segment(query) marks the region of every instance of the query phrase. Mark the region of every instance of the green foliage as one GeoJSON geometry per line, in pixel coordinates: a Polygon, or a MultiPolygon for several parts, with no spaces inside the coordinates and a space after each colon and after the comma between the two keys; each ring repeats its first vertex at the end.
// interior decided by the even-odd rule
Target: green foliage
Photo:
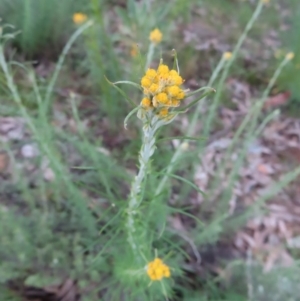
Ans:
{"type": "MultiPolygon", "coordinates": [[[[237,54],[249,31],[244,31],[239,39],[231,60],[212,61],[213,73],[208,85],[219,88],[214,96],[209,95],[202,101],[211,103],[208,114],[201,114],[201,102],[192,112],[187,132],[179,135],[180,144],[175,148],[167,140],[174,135],[169,126],[158,134],[156,153],[147,167],[146,180],[142,186],[142,205],[133,213],[137,227],[135,235],[138,242],[138,260],[129,245],[126,225],[129,188],[136,170],[137,157],[140,146],[139,130],[131,118],[127,133],[123,129],[123,122],[130,109],[124,98],[125,93],[134,104],[139,104],[141,96],[133,86],[126,87],[122,84],[123,93],[119,94],[105,78],[111,81],[123,80],[139,82],[149,47],[149,31],[158,26],[163,32],[165,40],[150,53],[155,65],[163,52],[167,56],[170,47],[165,46],[172,40],[172,18],[189,17],[191,4],[208,5],[206,1],[127,1],[125,6],[110,7],[108,1],[57,1],[0,1],[0,5],[7,21],[23,31],[15,40],[24,54],[35,57],[48,48],[52,53],[58,51],[73,27],[71,18],[74,11],[89,9],[91,22],[80,28],[72,35],[49,80],[41,78],[27,63],[20,73],[20,66],[6,60],[3,47],[0,49],[1,93],[10,100],[0,104],[2,113],[21,117],[26,121],[28,134],[19,144],[37,143],[39,151],[37,157],[26,163],[38,170],[32,175],[20,168],[18,145],[10,141],[0,145],[13,160],[12,178],[0,182],[0,285],[4,285],[9,279],[23,278],[26,284],[43,287],[69,277],[77,279],[86,301],[102,300],[155,301],[167,299],[193,301],[250,300],[246,274],[236,270],[231,277],[237,281],[222,281],[207,271],[203,277],[201,272],[207,268],[203,250],[209,245],[215,245],[225,234],[229,234],[253,214],[252,208],[238,216],[231,217],[227,209],[239,171],[244,164],[247,149],[262,129],[275,115],[269,115],[260,121],[261,108],[279,73],[287,62],[281,63],[261,97],[249,111],[233,138],[232,144],[220,163],[211,187],[204,194],[206,198],[201,208],[188,200],[193,193],[203,193],[194,183],[194,173],[206,141],[197,137],[196,124],[200,117],[205,126],[204,133],[208,136],[213,130],[223,89],[237,54]],[[63,97],[63,101],[56,95],[56,88],[61,86],[61,71],[65,62],[76,65],[75,71],[87,78],[88,94],[78,98],[73,92],[63,97]],[[145,268],[157,255],[170,267],[172,278],[151,283],[145,268]],[[220,193],[217,204],[210,203],[226,169],[226,163],[234,147],[239,155],[225,178],[228,184],[220,193]],[[123,137],[119,148],[106,149],[104,138],[113,139],[123,137]],[[129,48],[135,42],[141,44],[141,57],[130,57],[129,48]],[[120,31],[112,31],[111,9],[118,17],[120,31]],[[94,98],[92,112],[86,113],[85,98],[94,98]],[[69,60],[68,55],[71,47],[84,58],[69,60]],[[45,161],[53,176],[48,182],[44,178],[45,161]],[[103,119],[108,116],[107,133],[99,132],[103,119]],[[72,127],[54,125],[65,118],[72,121],[72,127]],[[183,143],[189,141],[193,146],[185,150],[183,143]],[[61,111],[55,112],[55,106],[64,107],[61,111]],[[80,36],[81,43],[75,43],[80,36]],[[86,126],[87,118],[91,122],[86,126]]],[[[273,195],[277,193],[300,174],[298,167],[281,179],[272,190],[257,200],[256,211],[273,195]]],[[[260,269],[252,269],[255,293],[259,294],[260,283],[267,289],[279,281],[276,277],[265,277],[260,269]]],[[[244,6],[238,18],[242,25],[253,13],[251,6],[244,6]]],[[[0,298],[14,299],[0,287],[0,298]]],[[[287,276],[292,289],[298,277],[287,276]]],[[[223,1],[225,13],[231,11],[233,6],[223,1]]],[[[266,300],[273,297],[266,294],[256,300],[266,300]]],[[[191,52],[181,54],[188,60],[191,52]]],[[[252,18],[249,27],[253,26],[257,18],[252,18]]],[[[287,291],[282,289],[282,299],[287,291]]]]}
{"type": "Polygon", "coordinates": [[[45,0],[0,0],[0,9],[2,22],[15,26],[16,30],[20,30],[20,34],[16,38],[14,42],[27,57],[32,58],[36,58],[41,54],[46,57],[56,56],[61,50],[74,25],[72,19],[73,13],[79,10],[84,9],[87,4],[87,0],[79,0],[75,1],[71,0],[66,0],[62,1],[58,0],[49,1],[45,0]]]}
{"type": "MultiPolygon", "coordinates": [[[[296,104],[300,101],[299,83],[300,79],[300,41],[299,37],[300,21],[300,5],[298,1],[290,0],[292,4],[292,7],[296,13],[289,17],[289,22],[291,27],[288,34],[282,33],[281,37],[283,42],[283,46],[282,49],[279,49],[279,53],[281,56],[290,51],[294,52],[295,56],[292,62],[285,73],[281,77],[279,83],[279,89],[291,92],[291,98],[296,104]]],[[[297,108],[297,104],[295,107],[297,114],[299,114],[300,112],[297,108]]]]}

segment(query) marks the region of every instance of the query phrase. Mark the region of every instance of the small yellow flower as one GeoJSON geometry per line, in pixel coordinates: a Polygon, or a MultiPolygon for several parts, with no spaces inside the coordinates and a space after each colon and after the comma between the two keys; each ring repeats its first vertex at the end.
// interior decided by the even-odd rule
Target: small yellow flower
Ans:
{"type": "MultiPolygon", "coordinates": [[[[170,269],[167,265],[163,263],[163,262],[160,258],[156,258],[148,264],[147,269],[147,273],[149,277],[152,281],[158,281],[162,279],[163,277],[168,278],[171,276],[170,269]]],[[[168,113],[167,109],[162,110],[160,111],[160,115],[162,112],[163,116],[166,116],[168,113]]]]}
{"type": "Polygon", "coordinates": [[[174,85],[178,85],[178,86],[182,84],[183,82],[183,80],[181,76],[177,75],[178,76],[171,76],[171,80],[174,85]]]}
{"type": "Polygon", "coordinates": [[[154,79],[156,75],[157,75],[156,70],[152,69],[148,69],[146,72],[145,76],[150,79],[154,79]]]}
{"type": "Polygon", "coordinates": [[[175,70],[170,70],[169,74],[171,75],[169,76],[179,76],[178,72],[175,70]]]}
{"type": "Polygon", "coordinates": [[[230,52],[226,52],[223,54],[223,58],[226,60],[228,60],[232,57],[232,53],[230,52]]]}
{"type": "Polygon", "coordinates": [[[169,67],[167,65],[161,64],[160,66],[159,64],[158,71],[156,71],[160,74],[168,74],[169,72],[169,67]]]}
{"type": "Polygon", "coordinates": [[[189,143],[188,142],[184,142],[181,144],[181,148],[183,151],[187,151],[189,148],[189,143]]]}
{"type": "Polygon", "coordinates": [[[150,32],[149,38],[152,43],[157,44],[161,42],[163,36],[161,31],[157,28],[155,29],[154,30],[150,32]]]}
{"type": "Polygon", "coordinates": [[[153,83],[149,88],[149,92],[153,94],[156,94],[158,92],[159,88],[159,86],[157,84],[153,83]]]}
{"type": "Polygon", "coordinates": [[[86,15],[82,13],[76,13],[74,14],[73,15],[73,21],[74,23],[79,25],[80,24],[84,23],[87,19],[87,15],[86,15]]]}
{"type": "Polygon", "coordinates": [[[166,93],[160,93],[155,97],[157,102],[162,104],[166,104],[168,101],[168,97],[166,93]]]}
{"type": "Polygon", "coordinates": [[[148,77],[144,76],[141,80],[141,86],[144,88],[149,88],[151,85],[151,81],[148,77]]]}
{"type": "Polygon", "coordinates": [[[260,0],[263,2],[261,3],[267,4],[271,1],[269,0],[260,0]]]}
{"type": "Polygon", "coordinates": [[[176,85],[169,87],[168,90],[169,95],[173,97],[177,97],[177,96],[181,91],[181,89],[177,86],[176,85]]]}
{"type": "Polygon", "coordinates": [[[168,108],[162,108],[159,112],[159,116],[162,117],[166,117],[168,114],[168,108]]]}
{"type": "Polygon", "coordinates": [[[150,99],[145,97],[145,98],[142,99],[141,104],[145,107],[150,107],[151,105],[151,100],[150,99]]]}
{"type": "Polygon", "coordinates": [[[293,52],[290,52],[286,54],[286,59],[288,60],[292,60],[294,57],[295,56],[293,52]]]}

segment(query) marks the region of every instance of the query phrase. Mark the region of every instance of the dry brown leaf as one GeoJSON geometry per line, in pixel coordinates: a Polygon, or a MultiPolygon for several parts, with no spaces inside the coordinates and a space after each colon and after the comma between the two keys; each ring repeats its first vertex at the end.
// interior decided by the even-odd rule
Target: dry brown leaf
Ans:
{"type": "Polygon", "coordinates": [[[266,109],[270,109],[275,108],[279,106],[283,105],[287,103],[290,97],[291,93],[289,91],[285,91],[287,92],[280,93],[274,96],[268,98],[264,105],[265,110],[266,109]]]}
{"type": "Polygon", "coordinates": [[[3,173],[7,171],[8,169],[9,164],[10,160],[9,159],[9,155],[4,151],[0,151],[0,173],[3,173]]]}
{"type": "Polygon", "coordinates": [[[25,134],[25,123],[23,119],[18,117],[0,117],[0,140],[6,142],[10,140],[20,140],[24,138],[25,134]]]}

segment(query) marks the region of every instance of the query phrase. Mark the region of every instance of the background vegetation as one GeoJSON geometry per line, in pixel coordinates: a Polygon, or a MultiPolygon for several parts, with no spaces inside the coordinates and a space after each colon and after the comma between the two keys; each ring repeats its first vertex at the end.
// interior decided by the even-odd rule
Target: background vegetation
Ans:
{"type": "MultiPolygon", "coordinates": [[[[169,300],[300,300],[297,288],[299,249],[291,247],[287,238],[266,251],[248,247],[242,251],[237,246],[237,233],[255,217],[268,215],[267,201],[273,200],[283,191],[289,191],[298,180],[299,151],[298,143],[287,157],[296,159],[283,167],[265,194],[256,195],[251,203],[244,194],[239,194],[232,212],[232,202],[243,171],[249,163],[260,139],[266,139],[263,129],[274,120],[289,120],[290,116],[299,117],[300,40],[298,36],[300,7],[297,0],[283,1],[272,0],[263,8],[229,69],[224,67],[212,84],[218,93],[200,104],[200,116],[192,134],[194,140],[174,139],[185,136],[195,110],[189,111],[159,133],[157,147],[143,193],[148,210],[141,208],[139,227],[149,232],[142,249],[146,261],[137,267],[129,247],[124,223],[130,184],[136,172],[141,139],[141,124],[137,118],[131,118],[126,131],[123,125],[124,119],[131,109],[130,105],[109,81],[129,80],[140,83],[148,50],[150,31],[157,27],[163,32],[163,41],[155,48],[153,66],[157,66],[161,57],[171,66],[173,59],[171,49],[176,48],[185,87],[194,90],[207,84],[225,52],[234,50],[259,1],[225,0],[174,0],[170,1],[98,0],[0,0],[3,54],[0,61],[0,300],[28,299],[73,301],[79,300],[164,300],[168,296],[169,300]],[[171,267],[172,278],[151,285],[144,268],[155,256],[155,251],[171,267]],[[239,111],[245,100],[249,103],[241,114],[241,121],[229,128],[230,142],[223,147],[224,126],[222,114],[228,109],[239,111]],[[267,252],[285,249],[295,265],[286,267],[275,259],[268,270],[267,252]],[[208,186],[202,187],[199,178],[208,176],[202,170],[213,152],[224,157],[216,157],[208,186]],[[289,51],[294,52],[295,58],[286,64],[273,86],[267,86],[289,51]],[[186,141],[188,148],[175,163],[171,160],[180,143],[186,141]],[[82,24],[73,23],[73,14],[77,12],[85,13],[88,19],[82,24]],[[168,180],[162,192],[157,195],[156,190],[165,174],[168,180]],[[252,91],[239,101],[238,92],[252,91]],[[212,140],[219,144],[217,150],[213,149],[212,140]],[[263,105],[257,109],[255,102],[263,105]]],[[[142,95],[130,86],[120,86],[137,105],[142,95]]],[[[297,200],[296,192],[291,199],[297,200]]]]}

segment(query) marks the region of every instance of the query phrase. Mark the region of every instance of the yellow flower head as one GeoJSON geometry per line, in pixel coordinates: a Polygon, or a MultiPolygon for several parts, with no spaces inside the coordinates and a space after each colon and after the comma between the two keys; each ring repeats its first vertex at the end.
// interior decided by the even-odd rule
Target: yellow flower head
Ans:
{"type": "Polygon", "coordinates": [[[162,75],[162,74],[166,74],[169,73],[169,67],[167,65],[161,64],[158,68],[157,72],[162,75]]]}
{"type": "Polygon", "coordinates": [[[149,88],[151,86],[152,82],[147,76],[144,76],[141,80],[141,84],[143,88],[149,88]]]}
{"type": "Polygon", "coordinates": [[[172,86],[168,88],[168,92],[170,96],[174,97],[178,96],[178,95],[181,91],[181,90],[178,86],[174,85],[175,86],[172,86]]]}
{"type": "Polygon", "coordinates": [[[86,15],[82,13],[76,13],[74,14],[73,15],[73,21],[74,23],[79,25],[80,24],[84,23],[87,19],[87,15],[86,15]]]}
{"type": "Polygon", "coordinates": [[[142,106],[146,107],[147,108],[151,106],[151,100],[150,99],[145,97],[146,98],[143,98],[141,102],[142,106]]]}
{"type": "Polygon", "coordinates": [[[164,108],[166,107],[162,108],[159,112],[159,116],[162,117],[166,117],[168,114],[168,108],[164,108]]]}
{"type": "Polygon", "coordinates": [[[168,101],[168,97],[166,93],[160,93],[158,94],[157,94],[155,98],[158,103],[162,104],[166,104],[168,101]]]}
{"type": "Polygon", "coordinates": [[[146,72],[145,76],[148,78],[153,80],[157,74],[157,72],[153,69],[148,69],[146,72]]]}
{"type": "Polygon", "coordinates": [[[226,60],[228,60],[232,57],[232,53],[230,52],[226,52],[223,54],[223,58],[226,60]]]}
{"type": "MultiPolygon", "coordinates": [[[[163,261],[159,258],[155,258],[154,260],[150,262],[147,266],[147,273],[149,277],[152,281],[158,281],[162,279],[163,277],[168,278],[171,276],[170,269],[167,265],[163,263],[163,261]]],[[[166,109],[166,111],[161,110],[162,114],[168,113],[166,109]]]]}
{"type": "Polygon", "coordinates": [[[143,89],[144,93],[144,97],[141,103],[142,106],[148,108],[155,109],[159,116],[163,117],[168,115],[168,109],[171,107],[178,107],[185,96],[185,93],[180,86],[183,82],[183,80],[176,70],[169,70],[168,65],[160,64],[156,70],[152,69],[148,69],[144,75],[141,80],[141,85],[143,89]],[[147,104],[146,106],[145,99],[147,99],[147,104]],[[148,104],[149,100],[151,102],[148,104]]]}
{"type": "Polygon", "coordinates": [[[154,30],[150,32],[149,38],[152,43],[157,44],[161,42],[163,36],[161,31],[157,28],[155,29],[154,30]]]}
{"type": "Polygon", "coordinates": [[[155,83],[153,83],[149,88],[149,92],[154,95],[158,93],[159,91],[159,86],[155,83]]]}
{"type": "Polygon", "coordinates": [[[293,52],[290,52],[286,54],[286,59],[288,60],[292,60],[294,57],[295,56],[293,52]]]}

